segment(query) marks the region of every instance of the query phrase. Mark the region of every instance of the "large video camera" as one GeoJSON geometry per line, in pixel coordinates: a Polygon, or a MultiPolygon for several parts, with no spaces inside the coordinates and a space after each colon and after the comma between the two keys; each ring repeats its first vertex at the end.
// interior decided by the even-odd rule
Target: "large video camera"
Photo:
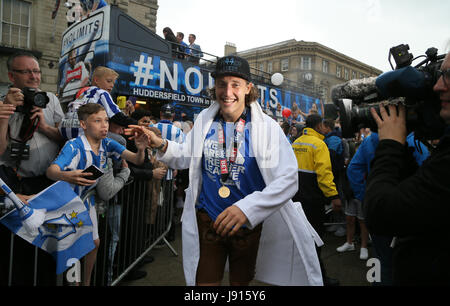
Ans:
{"type": "Polygon", "coordinates": [[[16,111],[19,112],[30,115],[34,105],[40,108],[45,108],[49,101],[49,99],[46,92],[40,91],[37,90],[39,89],[28,87],[24,87],[22,90],[24,97],[23,105],[19,106],[16,107],[16,111]]]}
{"type": "Polygon", "coordinates": [[[381,103],[385,104],[404,105],[406,112],[406,124],[408,133],[414,131],[416,139],[427,140],[441,138],[446,125],[439,115],[441,106],[438,94],[433,91],[433,87],[438,79],[437,71],[440,67],[445,54],[439,56],[437,48],[429,48],[424,55],[414,58],[412,54],[408,52],[409,46],[404,44],[390,48],[389,61],[393,70],[379,75],[381,76],[348,81],[348,82],[332,87],[332,98],[339,111],[343,138],[352,138],[361,124],[377,132],[377,126],[370,112],[370,108],[375,108],[379,115],[379,107],[381,103]],[[427,58],[414,67],[411,66],[412,62],[421,56],[427,58]],[[396,69],[392,67],[391,56],[396,61],[396,69]]]}

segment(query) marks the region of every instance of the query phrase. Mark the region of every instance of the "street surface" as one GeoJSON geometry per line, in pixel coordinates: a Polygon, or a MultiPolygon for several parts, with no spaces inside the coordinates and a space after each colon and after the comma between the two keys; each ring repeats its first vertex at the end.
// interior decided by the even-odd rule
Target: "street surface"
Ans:
{"type": "MultiPolygon", "coordinates": [[[[366,279],[366,275],[371,267],[367,267],[365,261],[359,259],[359,244],[355,245],[357,250],[343,253],[337,253],[336,248],[345,242],[345,237],[337,237],[330,233],[326,233],[324,239],[325,244],[322,251],[322,257],[329,276],[333,278],[339,279],[341,286],[370,286],[370,284],[366,279]]],[[[124,281],[120,282],[119,286],[184,286],[185,284],[182,266],[181,237],[181,227],[179,224],[176,229],[176,240],[171,244],[180,256],[175,256],[165,244],[162,248],[152,250],[150,254],[154,256],[155,261],[140,268],[147,272],[147,277],[133,281],[124,281]]],[[[259,286],[264,286],[268,285],[254,280],[250,285],[259,286]]],[[[228,285],[228,279],[226,274],[222,285],[228,285]]],[[[374,253],[369,245],[369,259],[374,253]]]]}

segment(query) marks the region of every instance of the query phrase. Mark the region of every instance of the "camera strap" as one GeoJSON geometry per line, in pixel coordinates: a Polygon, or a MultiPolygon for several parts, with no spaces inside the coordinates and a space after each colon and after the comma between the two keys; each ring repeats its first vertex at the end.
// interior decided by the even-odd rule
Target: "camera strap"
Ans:
{"type": "Polygon", "coordinates": [[[28,117],[24,116],[19,135],[20,140],[12,138],[10,134],[10,129],[8,125],[8,137],[15,142],[24,143],[28,142],[33,136],[35,132],[39,126],[40,120],[39,122],[39,117],[37,117],[32,120],[31,121],[28,117]]]}
{"type": "Polygon", "coordinates": [[[21,162],[24,159],[28,159],[30,154],[29,147],[27,143],[33,136],[39,125],[39,116],[31,120],[26,116],[24,117],[19,134],[19,139],[15,139],[11,137],[10,128],[8,124],[8,136],[11,141],[9,145],[10,153],[12,158],[15,159],[15,166],[14,171],[18,174],[21,162]]]}

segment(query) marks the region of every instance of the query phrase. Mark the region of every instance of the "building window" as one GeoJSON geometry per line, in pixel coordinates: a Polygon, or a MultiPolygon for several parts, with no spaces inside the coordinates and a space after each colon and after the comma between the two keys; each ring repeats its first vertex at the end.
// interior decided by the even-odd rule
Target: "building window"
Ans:
{"type": "Polygon", "coordinates": [[[31,3],[19,0],[0,0],[0,13],[1,21],[0,30],[1,44],[21,48],[30,48],[30,35],[31,3]]]}
{"type": "Polygon", "coordinates": [[[273,63],[272,62],[268,62],[267,68],[267,72],[270,73],[274,72],[273,71],[273,63]]]}
{"type": "Polygon", "coordinates": [[[361,79],[366,78],[366,75],[364,73],[360,73],[360,77],[361,79]]]}
{"type": "Polygon", "coordinates": [[[312,64],[312,59],[313,58],[309,57],[304,56],[306,57],[301,57],[301,69],[304,70],[311,70],[312,64]]]}
{"type": "Polygon", "coordinates": [[[349,72],[347,68],[344,68],[344,79],[348,80],[349,78],[349,72]]]}
{"type": "Polygon", "coordinates": [[[336,66],[336,77],[341,78],[342,72],[342,67],[340,66],[336,66]]]}
{"type": "Polygon", "coordinates": [[[260,63],[259,66],[259,68],[260,72],[264,72],[264,63],[260,63]]]}
{"type": "Polygon", "coordinates": [[[282,59],[281,62],[281,71],[288,71],[289,69],[289,59],[282,59]]]}
{"type": "Polygon", "coordinates": [[[322,72],[324,73],[328,73],[329,69],[329,62],[325,60],[323,60],[322,63],[322,72]]]}
{"type": "Polygon", "coordinates": [[[356,72],[354,71],[352,71],[352,79],[356,79],[356,72]]]}

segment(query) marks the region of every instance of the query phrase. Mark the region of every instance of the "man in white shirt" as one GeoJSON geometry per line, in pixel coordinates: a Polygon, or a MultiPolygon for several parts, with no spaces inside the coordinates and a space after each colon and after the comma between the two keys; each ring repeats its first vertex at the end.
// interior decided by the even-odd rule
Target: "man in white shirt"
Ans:
{"type": "MultiPolygon", "coordinates": [[[[41,100],[49,100],[44,108],[35,106],[34,91],[39,91],[41,79],[41,72],[38,61],[33,54],[26,52],[22,52],[12,55],[7,62],[9,79],[12,84],[7,94],[0,103],[0,166],[9,174],[7,180],[14,192],[23,195],[21,200],[26,200],[29,196],[37,193],[54,183],[45,176],[45,171],[59,152],[59,143],[62,139],[58,126],[64,115],[58,99],[53,93],[42,93],[38,95],[41,100]]],[[[51,255],[39,249],[36,260],[35,253],[35,247],[21,239],[14,239],[14,256],[11,285],[33,285],[35,276],[39,285],[55,285],[56,268],[55,263],[51,255]],[[39,268],[36,276],[35,274],[35,259],[39,268]]],[[[3,284],[8,277],[9,259],[11,233],[4,227],[0,227],[0,284],[3,284]]]]}

